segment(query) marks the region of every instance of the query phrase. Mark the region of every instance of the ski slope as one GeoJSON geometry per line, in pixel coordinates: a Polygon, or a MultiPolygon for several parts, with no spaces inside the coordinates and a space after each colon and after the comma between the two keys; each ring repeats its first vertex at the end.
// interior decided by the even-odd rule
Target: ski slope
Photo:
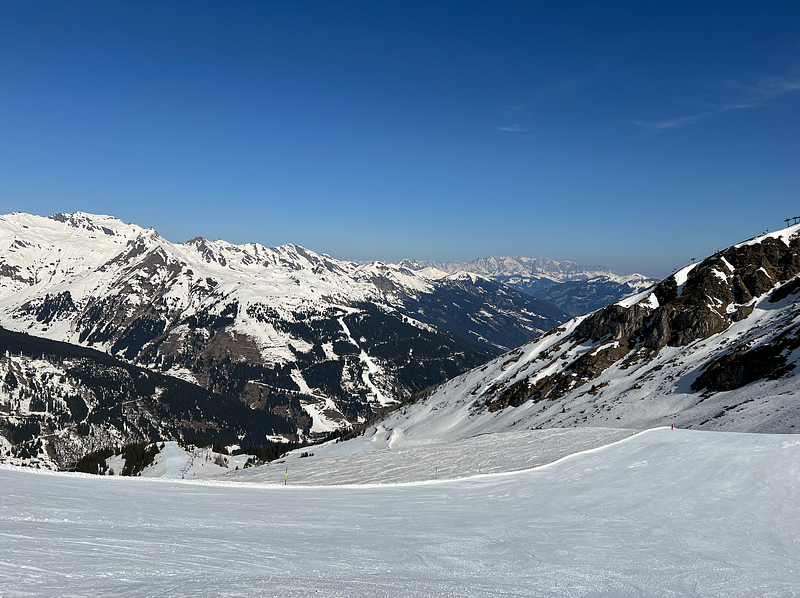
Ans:
{"type": "Polygon", "coordinates": [[[293,451],[278,461],[264,466],[223,472],[227,480],[264,483],[283,483],[286,477],[292,485],[380,484],[464,478],[471,475],[520,471],[547,464],[574,453],[603,446],[633,435],[635,430],[615,428],[567,428],[540,430],[525,430],[478,434],[458,439],[406,436],[399,427],[388,431],[380,425],[368,440],[358,437],[349,441],[304,447],[293,451]]]}
{"type": "Polygon", "coordinates": [[[672,430],[662,427],[531,470],[407,484],[312,487],[79,476],[0,466],[0,594],[5,598],[28,596],[212,596],[439,597],[556,596],[561,597],[798,596],[800,582],[800,437],[672,430]]]}

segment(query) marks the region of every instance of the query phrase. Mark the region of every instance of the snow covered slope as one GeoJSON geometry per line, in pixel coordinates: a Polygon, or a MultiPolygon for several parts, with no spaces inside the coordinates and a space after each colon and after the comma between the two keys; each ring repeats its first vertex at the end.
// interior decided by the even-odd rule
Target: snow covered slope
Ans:
{"type": "Polygon", "coordinates": [[[19,213],[0,216],[0,325],[14,330],[99,349],[118,357],[191,381],[220,394],[237,397],[249,405],[286,415],[288,404],[277,395],[295,394],[305,414],[294,422],[303,433],[331,431],[367,417],[373,410],[406,398],[423,389],[485,361],[488,357],[535,337],[567,317],[561,311],[490,280],[446,274],[435,270],[414,271],[397,264],[345,262],[292,245],[270,248],[254,243],[239,245],[196,238],[184,243],[170,243],[153,231],[109,217],[78,213],[43,218],[19,213]]]}
{"type": "MultiPolygon", "coordinates": [[[[284,440],[296,432],[292,418],[263,409],[252,409],[235,398],[219,395],[186,381],[132,365],[95,350],[0,329],[0,462],[54,469],[74,467],[79,460],[92,452],[155,439],[180,439],[187,443],[202,438],[210,442],[262,446],[269,440],[284,440]]],[[[302,410],[295,397],[286,397],[287,409],[302,410]]]]}
{"type": "Polygon", "coordinates": [[[418,264],[452,273],[459,272],[468,272],[485,276],[552,304],[572,315],[588,313],[655,284],[657,281],[639,274],[618,275],[604,266],[584,265],[568,261],[557,261],[546,258],[531,258],[516,256],[481,258],[472,262],[422,262],[418,264]]]}
{"type": "Polygon", "coordinates": [[[373,435],[369,440],[358,438],[340,442],[332,441],[291,451],[274,462],[225,475],[227,480],[233,481],[281,484],[287,474],[290,484],[308,486],[354,484],[381,484],[456,479],[482,474],[529,470],[555,461],[571,454],[601,447],[634,435],[636,430],[613,428],[558,428],[542,430],[530,430],[521,427],[509,431],[473,435],[467,438],[458,439],[405,436],[394,431],[373,435]]]}
{"type": "Polygon", "coordinates": [[[643,428],[664,424],[695,428],[788,433],[800,430],[800,379],[795,374],[800,351],[800,226],[794,226],[732,246],[696,264],[688,265],[654,287],[588,315],[576,317],[538,339],[441,385],[415,405],[406,405],[370,431],[368,435],[401,434],[406,437],[454,439],[517,427],[601,426],[643,428]]]}
{"type": "Polygon", "coordinates": [[[794,436],[721,433],[659,429],[534,470],[456,480],[388,486],[292,487],[79,476],[0,467],[0,529],[0,593],[6,598],[37,596],[215,596],[480,597],[529,596],[580,598],[605,596],[627,598],[794,596],[800,586],[800,504],[800,444],[794,436]]]}

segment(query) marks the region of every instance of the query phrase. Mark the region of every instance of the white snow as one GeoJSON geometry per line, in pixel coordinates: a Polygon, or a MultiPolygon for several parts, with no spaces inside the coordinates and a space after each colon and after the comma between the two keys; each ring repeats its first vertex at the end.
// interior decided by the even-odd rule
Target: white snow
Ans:
{"type": "Polygon", "coordinates": [[[655,293],[651,293],[647,298],[640,303],[644,306],[655,310],[659,305],[658,299],[655,293]]]}
{"type": "MultiPolygon", "coordinates": [[[[214,452],[209,447],[184,449],[173,441],[158,443],[160,450],[156,455],[152,464],[146,467],[138,474],[141,478],[156,479],[198,479],[211,478],[229,474],[237,467],[243,468],[249,457],[248,455],[224,455],[214,452]],[[220,465],[215,462],[219,457],[228,463],[224,466],[220,465]]],[[[121,455],[116,455],[106,459],[106,464],[113,472],[109,471],[109,475],[120,476],[125,465],[125,458],[121,455]]]]}
{"type": "Polygon", "coordinates": [[[325,433],[340,429],[345,425],[345,418],[339,411],[332,399],[317,394],[312,398],[304,398],[300,399],[301,406],[309,415],[312,419],[311,433],[325,433]],[[328,417],[335,414],[336,417],[328,417]]]}
{"type": "Polygon", "coordinates": [[[554,596],[563,597],[712,597],[794,596],[800,584],[800,448],[794,436],[656,430],[531,470],[442,481],[425,472],[428,481],[386,486],[302,487],[290,486],[94,477],[0,467],[0,588],[3,598],[38,596],[212,596],[443,597],[554,596]]]}
{"type": "Polygon", "coordinates": [[[722,282],[727,283],[729,276],[722,272],[714,268],[713,270],[712,268],[712,273],[719,278],[722,282]]]}
{"type": "Polygon", "coordinates": [[[399,427],[387,428],[379,424],[367,437],[360,437],[344,442],[334,442],[297,449],[280,459],[279,467],[272,465],[249,469],[229,475],[227,479],[232,481],[280,484],[284,482],[284,467],[288,466],[291,483],[295,485],[370,484],[410,483],[433,479],[456,479],[480,474],[510,472],[530,469],[534,458],[537,466],[553,462],[570,454],[599,447],[634,435],[638,431],[612,428],[563,428],[544,430],[529,430],[520,426],[504,432],[475,434],[464,438],[453,439],[453,434],[444,429],[423,437],[416,429],[399,427]],[[299,457],[309,451],[314,457],[299,457]]]}
{"type": "Polygon", "coordinates": [[[343,318],[339,318],[339,323],[345,335],[350,343],[360,348],[359,360],[363,363],[365,368],[362,372],[362,379],[365,385],[370,389],[381,406],[397,402],[390,397],[387,397],[377,386],[374,382],[373,378],[381,374],[382,370],[352,336],[350,331],[343,318]]]}
{"type": "Polygon", "coordinates": [[[615,349],[619,347],[619,341],[613,341],[599,346],[593,351],[591,353],[593,356],[598,354],[602,351],[608,349],[615,349]]]}
{"type": "Polygon", "coordinates": [[[617,305],[627,308],[637,304],[643,305],[645,307],[650,307],[654,309],[658,307],[658,301],[655,295],[648,286],[647,289],[630,295],[617,302],[617,305]]]}
{"type": "Polygon", "coordinates": [[[314,394],[313,390],[309,387],[301,373],[299,369],[293,369],[290,373],[292,380],[297,384],[299,388],[301,393],[309,395],[313,395],[314,394]]]}
{"type": "Polygon", "coordinates": [[[689,273],[697,266],[696,262],[683,268],[676,272],[673,276],[677,285],[677,296],[680,297],[687,282],[689,273]]]}
{"type": "Polygon", "coordinates": [[[732,264],[724,257],[721,258],[721,259],[727,268],[730,270],[731,274],[733,274],[736,270],[732,264]]]}
{"type": "Polygon", "coordinates": [[[157,454],[153,464],[144,469],[141,477],[153,477],[173,479],[183,479],[190,468],[193,459],[192,455],[188,453],[175,442],[172,441],[164,443],[164,448],[157,454]]]}
{"type": "Polygon", "coordinates": [[[754,237],[753,238],[738,244],[733,247],[738,248],[744,246],[758,244],[768,238],[777,239],[788,245],[791,237],[799,233],[800,233],[800,224],[795,224],[785,228],[754,237]]]}
{"type": "Polygon", "coordinates": [[[560,262],[546,258],[532,258],[516,256],[482,258],[470,263],[457,261],[445,262],[425,262],[425,264],[438,268],[448,273],[473,273],[487,277],[491,277],[499,275],[549,279],[558,282],[564,282],[570,280],[585,280],[601,278],[623,282],[639,281],[645,279],[642,275],[636,274],[625,276],[618,276],[603,266],[583,265],[567,261],[560,262]]]}
{"type": "Polygon", "coordinates": [[[385,396],[375,384],[371,378],[381,372],[381,370],[364,350],[362,349],[359,357],[362,363],[365,365],[366,369],[362,371],[362,379],[366,386],[372,391],[375,396],[377,401],[383,406],[396,402],[395,400],[385,396]]]}

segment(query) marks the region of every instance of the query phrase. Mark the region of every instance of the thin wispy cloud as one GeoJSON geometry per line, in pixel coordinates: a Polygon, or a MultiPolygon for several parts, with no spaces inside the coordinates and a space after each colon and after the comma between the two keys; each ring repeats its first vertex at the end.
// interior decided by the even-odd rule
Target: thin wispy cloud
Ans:
{"type": "Polygon", "coordinates": [[[773,76],[764,78],[754,85],[749,85],[734,81],[725,82],[730,89],[742,92],[747,95],[738,102],[725,107],[725,109],[742,109],[759,107],[771,100],[795,91],[800,90],[800,68],[789,76],[779,77],[773,76]]]}
{"type": "Polygon", "coordinates": [[[591,72],[581,75],[575,76],[560,80],[542,87],[538,90],[537,95],[541,99],[549,98],[565,92],[571,92],[579,89],[600,78],[609,65],[609,60],[604,60],[594,66],[591,72]]]}
{"type": "Polygon", "coordinates": [[[758,108],[775,99],[800,90],[800,69],[795,69],[791,74],[783,76],[774,76],[764,77],[752,85],[732,80],[721,82],[718,87],[728,94],[726,101],[717,103],[716,107],[694,114],[665,120],[631,121],[636,126],[655,132],[660,132],[689,125],[700,121],[708,117],[734,110],[742,110],[758,108]]]}
{"type": "Polygon", "coordinates": [[[497,131],[512,132],[525,132],[530,130],[517,124],[513,124],[508,126],[501,126],[496,128],[497,131]]]}
{"type": "MultiPolygon", "coordinates": [[[[533,117],[542,106],[557,100],[562,97],[573,93],[589,85],[603,75],[609,64],[609,60],[604,60],[593,66],[590,72],[545,83],[534,85],[532,89],[521,97],[516,98],[500,108],[501,117],[505,119],[527,119],[533,117]]],[[[517,132],[522,132],[530,130],[517,124],[497,128],[496,131],[517,132]]]]}
{"type": "Polygon", "coordinates": [[[703,113],[690,116],[664,120],[648,121],[632,121],[632,124],[653,131],[663,131],[678,127],[681,127],[698,121],[709,115],[713,114],[718,111],[710,111],[712,112],[703,113]]]}

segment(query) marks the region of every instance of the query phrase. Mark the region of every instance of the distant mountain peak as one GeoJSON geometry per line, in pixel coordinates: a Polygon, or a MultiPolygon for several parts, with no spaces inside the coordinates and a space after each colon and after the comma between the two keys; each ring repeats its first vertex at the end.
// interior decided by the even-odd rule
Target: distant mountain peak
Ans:
{"type": "Polygon", "coordinates": [[[449,273],[461,270],[492,277],[505,276],[520,276],[545,278],[558,282],[562,282],[567,280],[586,279],[600,275],[607,276],[616,276],[611,270],[603,266],[585,265],[569,261],[558,261],[543,257],[533,258],[518,256],[493,256],[480,258],[471,262],[455,261],[430,261],[422,263],[441,269],[449,273]]]}
{"type": "Polygon", "coordinates": [[[423,265],[441,270],[451,275],[463,272],[490,278],[552,304],[573,316],[594,310],[651,285],[656,281],[640,274],[618,275],[604,266],[585,265],[570,261],[558,261],[543,257],[531,258],[520,256],[504,256],[480,258],[472,262],[453,261],[449,262],[417,262],[423,265]]]}

